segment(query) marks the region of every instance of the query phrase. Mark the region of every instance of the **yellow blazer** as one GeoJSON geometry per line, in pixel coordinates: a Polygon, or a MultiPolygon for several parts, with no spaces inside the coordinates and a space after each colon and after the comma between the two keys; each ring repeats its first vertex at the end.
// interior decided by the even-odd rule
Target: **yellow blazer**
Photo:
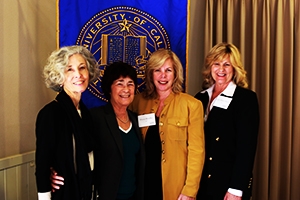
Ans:
{"type": "MultiPolygon", "coordinates": [[[[163,196],[163,200],[176,200],[180,194],[183,194],[192,197],[196,197],[203,168],[205,155],[204,138],[204,132],[203,107],[201,102],[190,95],[183,93],[175,94],[171,93],[164,102],[164,107],[159,117],[159,130],[162,148],[162,160],[161,164],[162,174],[163,196]]],[[[159,103],[158,99],[144,99],[141,93],[135,96],[133,103],[130,105],[130,109],[139,115],[144,114],[154,113],[158,110],[159,103]]],[[[149,127],[142,127],[141,130],[144,140],[147,131],[149,127]]]]}

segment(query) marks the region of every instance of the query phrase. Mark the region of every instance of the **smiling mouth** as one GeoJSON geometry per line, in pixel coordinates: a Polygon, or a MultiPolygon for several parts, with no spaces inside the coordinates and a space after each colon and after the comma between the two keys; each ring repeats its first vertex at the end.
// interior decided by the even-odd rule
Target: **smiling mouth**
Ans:
{"type": "Polygon", "coordinates": [[[158,81],[158,83],[164,85],[168,83],[168,81],[158,81]]]}
{"type": "Polygon", "coordinates": [[[84,83],[84,81],[78,81],[73,84],[77,85],[80,85],[84,83]]]}
{"type": "Polygon", "coordinates": [[[223,73],[218,73],[217,75],[221,77],[225,77],[227,75],[223,73]]]}
{"type": "Polygon", "coordinates": [[[121,98],[129,98],[131,96],[129,95],[120,95],[121,98]]]}

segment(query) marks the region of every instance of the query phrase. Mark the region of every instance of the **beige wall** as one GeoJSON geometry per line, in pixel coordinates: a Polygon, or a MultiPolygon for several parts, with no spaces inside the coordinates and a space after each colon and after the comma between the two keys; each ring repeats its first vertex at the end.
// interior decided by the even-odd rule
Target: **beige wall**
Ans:
{"type": "MultiPolygon", "coordinates": [[[[0,7],[0,83],[1,87],[0,91],[0,158],[35,150],[35,121],[37,112],[56,95],[54,92],[46,88],[41,77],[41,71],[46,59],[50,52],[56,48],[56,0],[1,0],[0,7]]],[[[187,88],[187,92],[193,95],[200,89],[201,81],[200,71],[203,61],[203,57],[198,55],[203,55],[203,31],[204,7],[205,1],[191,0],[191,13],[189,43],[189,51],[187,88]]]]}
{"type": "Polygon", "coordinates": [[[52,99],[55,93],[46,88],[41,78],[41,69],[50,51],[56,48],[56,41],[55,37],[56,27],[56,15],[55,0],[1,0],[0,7],[0,83],[1,87],[0,92],[0,158],[30,151],[35,149],[35,140],[34,127],[36,115],[39,109],[46,103],[52,99]]]}

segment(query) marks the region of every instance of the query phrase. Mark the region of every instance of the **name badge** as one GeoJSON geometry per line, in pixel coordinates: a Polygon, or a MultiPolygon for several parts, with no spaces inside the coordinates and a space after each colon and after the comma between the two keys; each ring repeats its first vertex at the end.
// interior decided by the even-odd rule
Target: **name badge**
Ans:
{"type": "Polygon", "coordinates": [[[232,100],[232,98],[221,96],[219,96],[216,100],[213,106],[219,107],[225,109],[227,109],[230,104],[232,100]]]}
{"type": "Polygon", "coordinates": [[[138,118],[138,123],[139,127],[151,126],[156,125],[155,117],[155,113],[151,113],[149,114],[139,115],[138,118]]]}

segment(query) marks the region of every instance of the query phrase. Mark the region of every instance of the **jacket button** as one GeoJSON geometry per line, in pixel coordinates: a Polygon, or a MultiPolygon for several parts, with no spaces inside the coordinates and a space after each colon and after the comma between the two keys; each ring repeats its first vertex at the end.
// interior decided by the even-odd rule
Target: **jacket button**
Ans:
{"type": "Polygon", "coordinates": [[[163,140],[160,142],[163,144],[165,144],[165,141],[163,140]]]}
{"type": "Polygon", "coordinates": [[[166,153],[164,152],[166,151],[162,150],[162,154],[166,153]]]}
{"type": "Polygon", "coordinates": [[[217,136],[216,141],[219,141],[219,137],[218,138],[217,136]]]}
{"type": "Polygon", "coordinates": [[[208,178],[211,178],[211,175],[209,173],[208,178]]]}
{"type": "Polygon", "coordinates": [[[162,162],[166,162],[166,159],[162,159],[162,162]]]}
{"type": "Polygon", "coordinates": [[[162,135],[165,133],[162,131],[159,133],[162,135]]]}
{"type": "Polygon", "coordinates": [[[179,126],[180,126],[180,122],[177,122],[176,125],[179,126]]]}
{"type": "Polygon", "coordinates": [[[160,122],[159,125],[162,126],[163,126],[163,122],[160,122]]]}
{"type": "Polygon", "coordinates": [[[210,157],[209,159],[211,162],[212,158],[212,157],[210,157]]]}

